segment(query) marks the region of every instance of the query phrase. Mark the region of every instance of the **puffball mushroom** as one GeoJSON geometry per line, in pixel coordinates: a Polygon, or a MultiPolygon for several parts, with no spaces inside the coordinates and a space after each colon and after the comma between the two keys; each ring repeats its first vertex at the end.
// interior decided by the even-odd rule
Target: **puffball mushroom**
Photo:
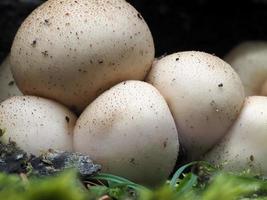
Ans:
{"type": "Polygon", "coordinates": [[[9,56],[8,56],[1,65],[0,68],[0,102],[1,102],[9,98],[9,97],[22,95],[22,94],[17,87],[10,69],[10,65],[9,56]]]}
{"type": "Polygon", "coordinates": [[[156,87],[166,100],[174,117],[180,138],[180,142],[185,150],[189,160],[197,159],[204,153],[217,143],[219,139],[223,136],[234,121],[238,115],[244,100],[244,90],[240,79],[233,69],[227,63],[215,56],[203,52],[188,51],[173,54],[165,57],[155,62],[146,80],[156,87]]]}
{"type": "Polygon", "coordinates": [[[174,167],[178,154],[179,148],[178,135],[173,118],[165,100],[153,86],[147,83],[139,81],[126,81],[115,86],[101,95],[87,107],[77,121],[74,131],[74,150],[89,155],[97,163],[102,164],[102,171],[125,177],[136,182],[146,184],[156,184],[167,179],[174,167]]]}
{"type": "Polygon", "coordinates": [[[0,104],[0,123],[1,135],[0,140],[5,143],[13,141],[23,150],[30,154],[38,155],[45,151],[52,149],[67,151],[72,151],[72,144],[73,130],[76,120],[76,116],[65,107],[53,101],[39,97],[29,96],[17,96],[15,97],[11,97],[0,104]]]}
{"type": "Polygon", "coordinates": [[[154,58],[154,47],[152,35],[146,23],[140,13],[124,0],[49,0],[34,11],[24,22],[20,28],[15,38],[11,52],[11,60],[13,73],[18,86],[24,94],[36,95],[56,100],[70,107],[75,107],[80,111],[105,90],[124,80],[143,80],[150,68],[154,58]]]}
{"type": "Polygon", "coordinates": [[[267,97],[253,96],[246,99],[244,106],[240,115],[223,140],[213,149],[204,157],[204,159],[216,165],[220,166],[225,170],[236,172],[241,172],[245,170],[250,170],[252,174],[259,175],[267,175],[267,159],[266,155],[267,149],[266,145],[267,135],[267,97]]]}
{"type": "Polygon", "coordinates": [[[250,41],[242,43],[229,52],[225,59],[236,71],[239,75],[244,85],[245,91],[246,96],[261,95],[262,86],[267,79],[267,42],[259,41],[250,41]]]}

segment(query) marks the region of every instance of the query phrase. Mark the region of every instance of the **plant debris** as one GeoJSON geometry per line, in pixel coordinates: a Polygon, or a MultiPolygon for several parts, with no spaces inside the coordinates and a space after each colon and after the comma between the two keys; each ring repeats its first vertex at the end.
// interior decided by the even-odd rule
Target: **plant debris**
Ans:
{"type": "Polygon", "coordinates": [[[61,151],[51,150],[37,157],[32,155],[30,156],[25,152],[17,147],[15,143],[10,141],[7,145],[0,142],[0,172],[22,174],[20,173],[28,174],[32,174],[38,176],[48,176],[63,171],[67,169],[74,169],[79,172],[80,176],[91,176],[101,170],[101,166],[93,163],[89,156],[83,155],[79,153],[72,153],[61,151]]]}
{"type": "Polygon", "coordinates": [[[82,154],[76,153],[72,153],[61,151],[56,151],[52,150],[44,154],[39,157],[34,157],[30,159],[30,162],[33,168],[35,173],[42,175],[51,175],[58,172],[68,169],[75,168],[83,178],[83,176],[88,176],[92,175],[97,172],[101,169],[100,165],[95,165],[89,157],[82,154]]]}
{"type": "Polygon", "coordinates": [[[2,144],[4,143],[0,142],[0,170],[1,172],[10,173],[16,173],[18,174],[23,173],[27,173],[28,169],[27,168],[29,160],[29,159],[26,153],[20,149],[16,147],[16,145],[15,143],[10,141],[8,144],[2,144]]]}

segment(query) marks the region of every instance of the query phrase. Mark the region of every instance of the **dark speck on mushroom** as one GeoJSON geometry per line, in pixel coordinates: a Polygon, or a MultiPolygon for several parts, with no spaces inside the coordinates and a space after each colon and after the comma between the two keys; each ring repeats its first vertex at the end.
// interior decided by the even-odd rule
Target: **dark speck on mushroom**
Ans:
{"type": "Polygon", "coordinates": [[[67,122],[68,124],[70,122],[70,118],[67,116],[66,115],[65,119],[67,122]]]}
{"type": "Polygon", "coordinates": [[[217,86],[221,88],[222,86],[223,88],[223,83],[221,83],[217,86]]]}
{"type": "Polygon", "coordinates": [[[163,145],[164,149],[167,147],[167,140],[163,142],[163,145]]]}
{"type": "Polygon", "coordinates": [[[40,53],[44,54],[42,55],[46,57],[48,56],[48,51],[44,51],[40,53]]]}
{"type": "Polygon", "coordinates": [[[49,20],[47,19],[44,20],[45,24],[46,25],[50,25],[49,20]]]}
{"type": "Polygon", "coordinates": [[[140,13],[137,14],[137,15],[139,19],[143,20],[143,19],[140,13]]]}
{"type": "Polygon", "coordinates": [[[8,84],[10,86],[12,86],[16,83],[14,81],[10,81],[8,84]]]}
{"type": "Polygon", "coordinates": [[[131,164],[135,165],[136,163],[135,162],[135,158],[131,158],[130,161],[131,164]]]}
{"type": "Polygon", "coordinates": [[[37,41],[35,40],[33,41],[32,41],[31,45],[32,47],[36,47],[37,41]]]}

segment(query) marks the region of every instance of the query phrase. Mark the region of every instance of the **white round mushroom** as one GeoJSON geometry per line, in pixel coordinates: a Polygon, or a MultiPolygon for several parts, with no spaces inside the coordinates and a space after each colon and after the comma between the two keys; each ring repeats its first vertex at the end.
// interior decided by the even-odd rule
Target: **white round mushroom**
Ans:
{"type": "Polygon", "coordinates": [[[252,174],[257,175],[267,175],[267,159],[266,155],[267,149],[266,143],[267,137],[267,97],[253,96],[246,99],[244,106],[240,115],[223,140],[204,157],[204,159],[214,164],[232,172],[241,172],[249,170],[252,174]]]}
{"type": "Polygon", "coordinates": [[[0,68],[0,102],[1,102],[13,96],[18,96],[22,95],[22,94],[17,87],[10,69],[10,65],[9,56],[8,56],[1,65],[0,68]]]}
{"type": "Polygon", "coordinates": [[[177,128],[179,132],[181,144],[185,150],[189,160],[198,159],[198,157],[212,147],[226,132],[238,116],[240,110],[244,100],[244,90],[240,79],[233,69],[227,63],[215,56],[201,52],[190,51],[177,53],[167,56],[155,62],[148,76],[147,81],[156,87],[165,98],[175,119],[177,128]]]}
{"type": "Polygon", "coordinates": [[[53,101],[47,99],[31,96],[18,96],[16,97],[11,97],[0,104],[0,125],[1,135],[0,140],[5,143],[12,141],[16,143],[18,147],[30,154],[38,155],[50,149],[66,151],[72,151],[72,144],[73,130],[76,120],[76,116],[65,107],[53,101]]]}
{"type": "Polygon", "coordinates": [[[150,68],[154,58],[154,47],[152,35],[146,23],[140,14],[128,3],[124,0],[51,0],[46,2],[38,8],[24,21],[17,34],[14,41],[11,52],[11,61],[13,74],[18,86],[24,94],[41,96],[56,100],[70,107],[75,107],[80,111],[105,90],[124,80],[143,80],[150,68]]]}
{"type": "Polygon", "coordinates": [[[259,41],[250,41],[242,43],[229,52],[225,59],[236,71],[239,75],[244,86],[245,90],[245,96],[261,95],[262,86],[267,79],[267,42],[259,41]]]}
{"type": "Polygon", "coordinates": [[[178,154],[179,148],[178,136],[174,120],[165,100],[153,86],[147,83],[139,81],[128,81],[115,86],[101,95],[87,107],[78,120],[74,130],[74,150],[89,155],[97,163],[101,164],[104,172],[106,172],[125,177],[133,181],[144,184],[157,184],[166,180],[174,168],[178,154]]]}

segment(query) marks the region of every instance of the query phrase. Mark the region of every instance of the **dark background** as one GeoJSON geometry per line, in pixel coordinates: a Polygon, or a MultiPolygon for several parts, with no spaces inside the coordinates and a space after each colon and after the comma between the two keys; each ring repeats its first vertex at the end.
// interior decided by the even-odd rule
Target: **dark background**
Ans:
{"type": "MultiPolygon", "coordinates": [[[[241,1],[235,0],[230,1],[212,0],[129,0],[142,14],[149,26],[154,37],[156,48],[156,52],[157,56],[183,50],[200,50],[215,54],[222,57],[226,53],[235,45],[246,40],[267,40],[267,0],[245,0],[241,1]]],[[[0,0],[0,61],[6,56],[9,51],[13,38],[19,26],[25,17],[37,6],[44,0],[0,0]]]]}

